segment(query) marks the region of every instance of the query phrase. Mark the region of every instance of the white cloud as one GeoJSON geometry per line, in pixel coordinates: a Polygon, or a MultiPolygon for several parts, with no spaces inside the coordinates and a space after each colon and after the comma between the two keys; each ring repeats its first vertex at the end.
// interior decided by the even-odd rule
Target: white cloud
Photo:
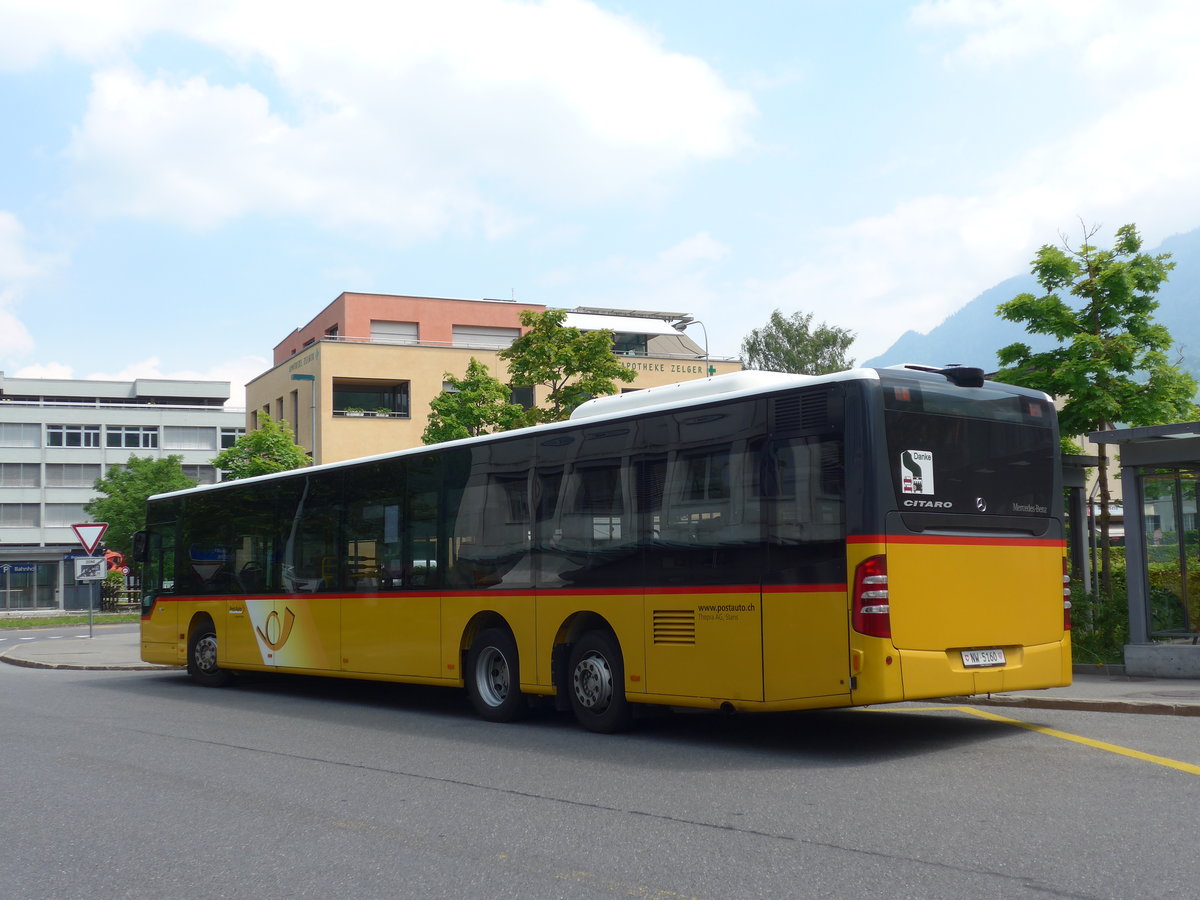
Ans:
{"type": "MultiPolygon", "coordinates": [[[[1200,18],[1193,0],[1142,0],[1136,4],[1120,0],[925,0],[912,9],[912,22],[931,33],[948,33],[951,40],[958,39],[945,56],[949,64],[984,68],[1052,56],[1069,60],[1074,68],[1085,73],[1097,92],[1115,86],[1124,89],[1159,81],[1170,73],[1194,68],[1196,39],[1200,34],[1200,18]]],[[[1044,88],[1052,93],[1057,86],[1049,82],[1044,88]]]]}
{"type": "Polygon", "coordinates": [[[1151,246],[1170,234],[1195,227],[1195,211],[1200,205],[1200,124],[1188,113],[1200,91],[1200,71],[1194,49],[1200,38],[1200,14],[1191,4],[1153,2],[1143,5],[1006,0],[932,0],[919,6],[913,18],[920,24],[965,29],[960,46],[950,55],[954,64],[993,64],[1054,47],[1068,65],[1095,67],[1108,92],[1098,114],[1069,131],[1042,141],[1025,135],[1024,146],[1005,167],[979,176],[972,194],[915,196],[878,215],[822,230],[806,239],[806,261],[779,277],[746,284],[742,301],[815,312],[815,319],[858,332],[853,352],[860,360],[881,353],[908,328],[924,332],[1001,279],[1026,272],[1038,246],[1078,232],[1080,218],[1110,237],[1118,226],[1134,221],[1151,246]]]}
{"type": "Polygon", "coordinates": [[[59,363],[29,365],[21,367],[14,372],[13,376],[19,378],[27,378],[72,380],[76,378],[73,367],[59,363]]]}
{"type": "Polygon", "coordinates": [[[275,78],[229,85],[215,76],[149,75],[117,57],[94,75],[92,96],[68,152],[78,168],[78,194],[97,215],[133,216],[206,229],[245,213],[298,214],[326,224],[381,229],[402,241],[433,236],[455,229],[500,235],[516,227],[527,205],[603,204],[629,200],[662,189],[663,180],[691,163],[728,156],[749,143],[745,130],[754,109],[748,95],[732,89],[701,59],[667,51],[646,29],[583,0],[463,0],[457,3],[380,5],[366,0],[345,0],[334,14],[327,5],[267,2],[202,5],[192,19],[168,22],[160,7],[148,5],[107,46],[157,27],[206,44],[233,59],[263,63],[275,78]]]}
{"type": "Polygon", "coordinates": [[[245,385],[270,367],[269,361],[264,358],[251,356],[219,362],[206,370],[176,370],[164,368],[160,357],[153,356],[132,362],[118,370],[109,372],[95,372],[82,376],[75,374],[74,367],[56,362],[25,366],[14,373],[15,377],[32,378],[96,380],[101,381],[133,381],[141,378],[198,381],[226,381],[230,383],[230,398],[226,405],[229,408],[245,408],[245,385]]]}
{"type": "Polygon", "coordinates": [[[584,274],[572,273],[571,282],[604,285],[606,291],[612,290],[611,285],[619,285],[619,302],[611,294],[590,297],[579,302],[601,306],[610,306],[695,313],[699,316],[711,305],[718,301],[719,293],[716,285],[720,263],[730,255],[730,248],[706,232],[701,232],[686,238],[645,260],[616,257],[601,261],[594,272],[584,274]]]}
{"type": "Polygon", "coordinates": [[[47,58],[59,55],[88,62],[108,59],[134,44],[170,16],[171,0],[105,0],[104,4],[89,0],[0,0],[0,69],[24,69],[44,62],[47,58]]]}
{"type": "Polygon", "coordinates": [[[30,247],[26,230],[18,218],[9,212],[0,210],[0,356],[20,356],[28,354],[33,348],[34,342],[24,325],[13,314],[9,308],[17,305],[29,286],[62,261],[54,255],[36,252],[30,247]]]}

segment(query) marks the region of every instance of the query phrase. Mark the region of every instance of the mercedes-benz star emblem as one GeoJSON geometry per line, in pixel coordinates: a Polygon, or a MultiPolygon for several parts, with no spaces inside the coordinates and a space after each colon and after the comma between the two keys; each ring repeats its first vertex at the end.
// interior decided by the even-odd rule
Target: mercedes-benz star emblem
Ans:
{"type": "Polygon", "coordinates": [[[982,497],[977,497],[975,503],[976,508],[980,512],[986,512],[987,508],[987,504],[986,500],[982,497]]]}

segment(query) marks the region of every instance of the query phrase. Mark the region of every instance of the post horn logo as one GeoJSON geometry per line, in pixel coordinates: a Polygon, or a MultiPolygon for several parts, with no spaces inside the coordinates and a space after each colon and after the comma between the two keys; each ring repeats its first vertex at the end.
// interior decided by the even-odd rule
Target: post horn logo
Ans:
{"type": "Polygon", "coordinates": [[[286,644],[295,622],[295,613],[286,606],[281,629],[280,624],[280,617],[278,611],[273,611],[267,616],[263,627],[256,628],[257,633],[263,642],[273,651],[278,651],[286,644]]]}

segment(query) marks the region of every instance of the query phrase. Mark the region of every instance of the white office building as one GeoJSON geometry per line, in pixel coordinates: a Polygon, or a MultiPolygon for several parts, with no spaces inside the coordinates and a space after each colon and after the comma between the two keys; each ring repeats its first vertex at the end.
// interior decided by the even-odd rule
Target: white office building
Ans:
{"type": "Polygon", "coordinates": [[[220,449],[231,445],[244,430],[245,411],[223,406],[230,396],[229,383],[150,379],[127,382],[7,377],[0,371],[0,611],[87,608],[93,586],[75,584],[73,558],[85,554],[71,526],[90,521],[82,507],[95,496],[94,482],[133,455],[145,457],[181,456],[185,473],[204,484],[220,479],[210,462],[220,449]]]}

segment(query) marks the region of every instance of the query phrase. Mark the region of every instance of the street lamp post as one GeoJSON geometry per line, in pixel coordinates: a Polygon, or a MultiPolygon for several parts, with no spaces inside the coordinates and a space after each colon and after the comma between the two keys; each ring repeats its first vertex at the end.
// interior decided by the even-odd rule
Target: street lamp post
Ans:
{"type": "Polygon", "coordinates": [[[706,327],[702,321],[697,320],[690,316],[685,317],[672,323],[672,327],[681,333],[685,332],[688,327],[694,324],[701,326],[704,338],[704,357],[706,364],[709,359],[708,339],[706,327]]]}

